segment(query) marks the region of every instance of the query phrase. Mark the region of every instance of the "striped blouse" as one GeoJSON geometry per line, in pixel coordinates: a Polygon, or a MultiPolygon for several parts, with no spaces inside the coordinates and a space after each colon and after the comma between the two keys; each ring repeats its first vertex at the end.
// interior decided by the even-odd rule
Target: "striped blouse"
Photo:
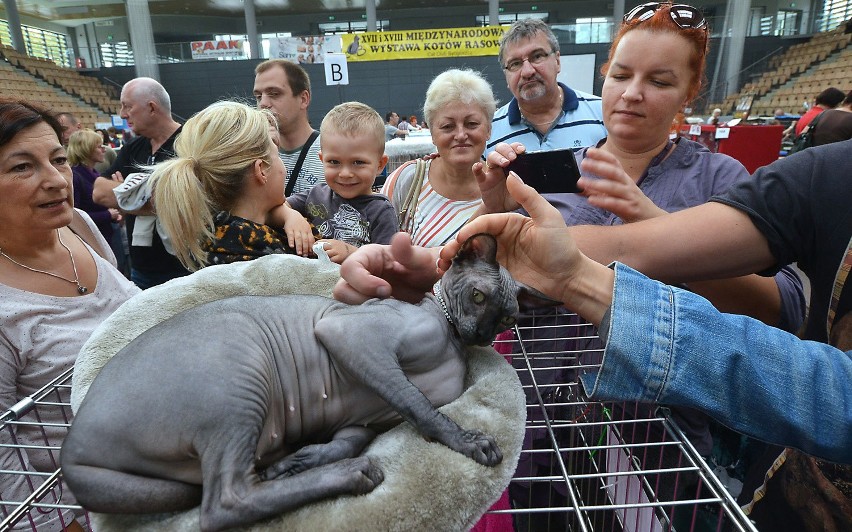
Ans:
{"type": "MultiPolygon", "coordinates": [[[[425,247],[434,247],[441,246],[454,239],[456,234],[470,218],[481,203],[481,199],[456,201],[449,199],[441,195],[433,189],[428,177],[433,156],[427,161],[426,177],[423,182],[418,198],[417,208],[415,212],[415,222],[412,240],[414,244],[425,247]]],[[[402,183],[409,183],[414,173],[416,165],[412,162],[403,165],[396,169],[387,179],[382,189],[381,193],[389,197],[394,205],[395,209],[399,212],[406,190],[401,190],[394,193],[397,182],[402,175],[402,183]]]]}

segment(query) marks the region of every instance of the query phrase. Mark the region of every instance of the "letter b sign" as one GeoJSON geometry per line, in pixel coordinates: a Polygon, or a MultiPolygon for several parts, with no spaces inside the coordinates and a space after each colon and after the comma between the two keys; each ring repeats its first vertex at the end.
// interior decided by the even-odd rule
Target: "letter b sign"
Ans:
{"type": "Polygon", "coordinates": [[[348,74],[348,68],[345,54],[339,53],[326,53],[324,61],[326,85],[349,85],[348,74]]]}

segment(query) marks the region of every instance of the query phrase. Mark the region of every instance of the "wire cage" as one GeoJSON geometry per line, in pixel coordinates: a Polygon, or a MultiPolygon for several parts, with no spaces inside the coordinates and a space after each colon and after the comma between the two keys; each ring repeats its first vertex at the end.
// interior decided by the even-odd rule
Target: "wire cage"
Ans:
{"type": "MultiPolygon", "coordinates": [[[[611,531],[640,532],[675,531],[756,531],[745,515],[672,417],[639,404],[591,402],[586,399],[578,379],[580,371],[600,363],[602,348],[592,326],[562,309],[527,321],[494,345],[514,364],[526,392],[528,409],[525,443],[517,471],[506,493],[510,502],[488,512],[504,524],[500,529],[521,532],[558,531],[611,531]]],[[[59,468],[57,436],[69,428],[71,368],[36,393],[23,400],[0,417],[0,489],[0,530],[60,531],[74,519],[85,530],[91,530],[90,521],[63,484],[59,468]],[[18,486],[8,493],[6,486],[18,486]]]]}
{"type": "Polygon", "coordinates": [[[45,531],[62,530],[76,523],[86,530],[90,530],[90,525],[86,514],[73,498],[63,484],[59,467],[59,443],[70,425],[71,410],[69,401],[73,366],[57,377],[34,394],[20,401],[0,416],[0,503],[0,531],[13,530],[34,530],[45,531]]]}
{"type": "Polygon", "coordinates": [[[507,491],[511,502],[506,509],[491,509],[491,515],[509,514],[515,531],[622,531],[629,532],[686,531],[756,531],[755,527],[667,411],[636,403],[602,403],[588,400],[578,379],[582,370],[599,366],[603,353],[603,347],[592,325],[560,308],[525,320],[509,334],[498,338],[494,348],[506,355],[517,370],[527,397],[527,419],[525,442],[517,470],[507,491]]]}

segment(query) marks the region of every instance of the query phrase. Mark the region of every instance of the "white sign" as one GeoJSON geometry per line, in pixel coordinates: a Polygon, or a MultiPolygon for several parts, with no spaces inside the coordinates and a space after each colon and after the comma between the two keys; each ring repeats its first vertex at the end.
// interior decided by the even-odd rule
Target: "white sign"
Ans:
{"type": "Polygon", "coordinates": [[[560,56],[560,62],[561,68],[560,72],[557,76],[557,80],[573,89],[592,94],[594,89],[594,79],[599,75],[595,68],[596,54],[579,54],[577,55],[564,55],[560,56]]]}
{"type": "Polygon", "coordinates": [[[726,128],[717,128],[715,135],[716,140],[717,139],[722,139],[729,138],[730,128],[724,127],[726,128]]]}
{"type": "Polygon", "coordinates": [[[244,40],[240,39],[232,40],[219,40],[197,41],[191,42],[192,59],[207,59],[223,57],[245,58],[244,44],[244,40]]]}
{"type": "Polygon", "coordinates": [[[349,85],[348,72],[348,65],[345,54],[339,53],[326,53],[324,62],[326,82],[327,85],[349,85]]]}
{"type": "Polygon", "coordinates": [[[270,58],[282,58],[303,64],[324,63],[325,55],[329,53],[341,53],[341,40],[339,36],[307,36],[305,37],[293,37],[270,39],[269,44],[270,58]]]}
{"type": "Polygon", "coordinates": [[[689,135],[700,136],[701,134],[701,125],[699,124],[691,124],[689,128],[689,135]]]}

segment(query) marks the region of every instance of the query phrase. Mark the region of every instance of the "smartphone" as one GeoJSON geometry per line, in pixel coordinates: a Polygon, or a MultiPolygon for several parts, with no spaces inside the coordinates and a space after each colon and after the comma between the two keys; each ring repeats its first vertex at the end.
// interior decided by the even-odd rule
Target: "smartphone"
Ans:
{"type": "Polygon", "coordinates": [[[576,193],[581,191],[576,184],[580,177],[580,173],[573,150],[569,148],[545,151],[526,152],[518,155],[516,159],[507,166],[507,171],[513,171],[528,185],[533,187],[538,193],[576,193]]]}

